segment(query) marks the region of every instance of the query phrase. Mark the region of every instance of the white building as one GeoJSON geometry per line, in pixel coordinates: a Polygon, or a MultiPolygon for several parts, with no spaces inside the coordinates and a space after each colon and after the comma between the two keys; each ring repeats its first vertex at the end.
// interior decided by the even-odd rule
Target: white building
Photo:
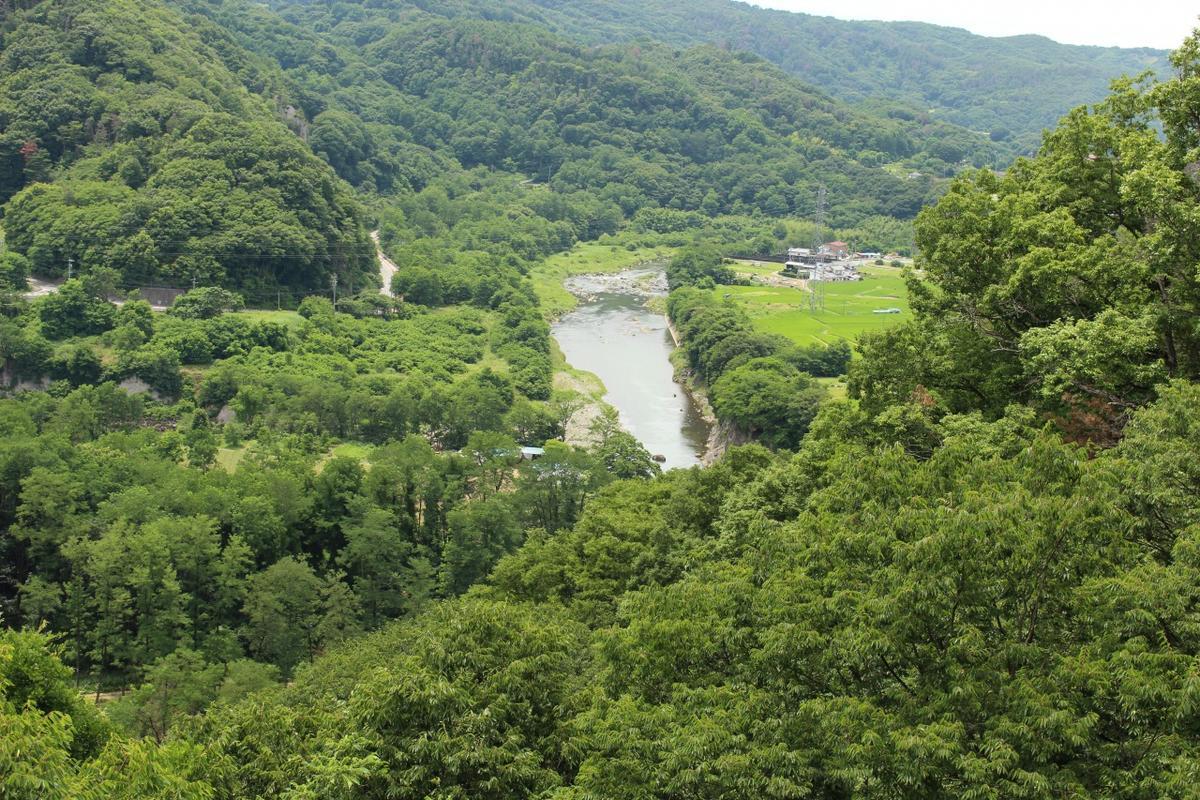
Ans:
{"type": "Polygon", "coordinates": [[[862,276],[855,265],[841,262],[816,264],[809,267],[809,280],[825,282],[845,282],[862,280],[862,276]]]}

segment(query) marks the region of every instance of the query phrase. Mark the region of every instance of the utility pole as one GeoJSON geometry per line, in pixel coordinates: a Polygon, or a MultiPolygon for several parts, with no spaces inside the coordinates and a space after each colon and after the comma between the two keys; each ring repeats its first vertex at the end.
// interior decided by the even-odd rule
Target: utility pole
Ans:
{"type": "Polygon", "coordinates": [[[332,273],[330,279],[332,291],[333,303],[336,308],[337,301],[337,293],[338,277],[336,273],[332,273]]]}
{"type": "Polygon", "coordinates": [[[73,257],[68,256],[67,263],[68,261],[67,276],[67,280],[72,279],[73,275],[73,257]]]}

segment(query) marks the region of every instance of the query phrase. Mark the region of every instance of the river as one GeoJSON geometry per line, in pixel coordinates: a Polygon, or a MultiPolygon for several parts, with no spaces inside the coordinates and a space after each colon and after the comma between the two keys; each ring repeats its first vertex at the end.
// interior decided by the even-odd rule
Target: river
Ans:
{"type": "Polygon", "coordinates": [[[622,425],[653,454],[665,456],[664,469],[697,465],[703,456],[710,428],[687,391],[673,380],[673,366],[668,358],[675,347],[665,317],[645,307],[648,297],[666,294],[660,270],[630,270],[616,275],[582,276],[567,280],[566,287],[581,300],[578,307],[553,325],[553,333],[570,366],[597,374],[606,387],[605,401],[617,408],[622,425]]]}

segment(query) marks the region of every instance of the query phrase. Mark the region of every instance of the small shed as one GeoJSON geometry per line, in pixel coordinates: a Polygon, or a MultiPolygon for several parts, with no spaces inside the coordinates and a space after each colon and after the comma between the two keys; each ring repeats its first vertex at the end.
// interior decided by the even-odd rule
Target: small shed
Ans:
{"type": "Polygon", "coordinates": [[[535,460],[545,455],[545,449],[541,447],[525,446],[521,446],[521,459],[530,461],[535,460]]]}

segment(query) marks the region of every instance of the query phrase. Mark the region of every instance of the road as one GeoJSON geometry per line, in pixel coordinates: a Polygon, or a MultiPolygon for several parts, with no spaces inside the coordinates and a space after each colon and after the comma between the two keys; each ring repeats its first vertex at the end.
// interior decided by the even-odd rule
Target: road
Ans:
{"type": "MultiPolygon", "coordinates": [[[[29,277],[28,282],[30,290],[22,294],[26,300],[32,300],[58,292],[63,281],[54,282],[34,277],[29,277]]],[[[170,306],[151,302],[151,310],[165,312],[170,306]]],[[[123,298],[111,296],[107,299],[116,306],[120,307],[126,302],[123,298]]]]}
{"type": "MultiPolygon", "coordinates": [[[[391,281],[398,268],[383,252],[380,245],[379,230],[370,233],[371,238],[375,245],[381,282],[380,294],[391,297],[391,281]]],[[[30,290],[23,294],[25,298],[31,300],[57,292],[62,282],[54,282],[32,277],[29,280],[30,290]]],[[[166,311],[166,306],[151,305],[155,311],[166,311]]],[[[123,301],[115,300],[116,305],[121,305],[123,301]]]]}
{"type": "Polygon", "coordinates": [[[397,271],[397,267],[383,252],[380,245],[379,231],[377,230],[370,233],[376,248],[379,270],[381,281],[381,294],[390,297],[392,296],[391,283],[393,277],[397,271]]]}
{"type": "Polygon", "coordinates": [[[30,290],[23,295],[28,299],[33,299],[54,293],[58,291],[60,284],[32,277],[28,279],[30,290]]]}

